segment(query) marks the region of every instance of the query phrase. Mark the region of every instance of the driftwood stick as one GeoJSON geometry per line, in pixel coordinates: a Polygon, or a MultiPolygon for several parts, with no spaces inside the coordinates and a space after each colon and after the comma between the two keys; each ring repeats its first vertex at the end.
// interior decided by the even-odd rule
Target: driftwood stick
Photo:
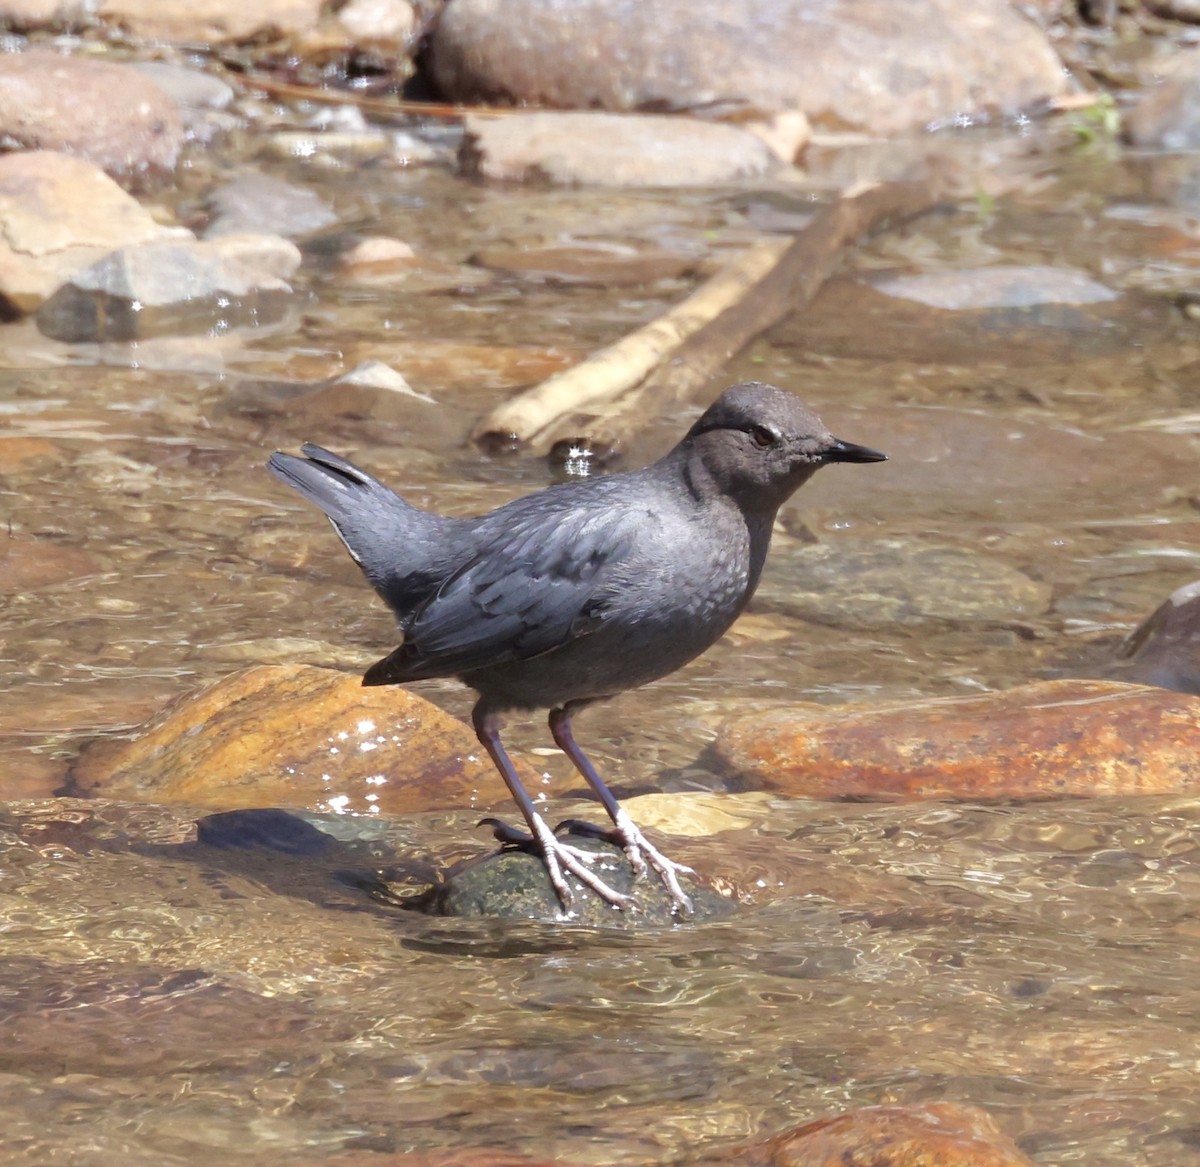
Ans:
{"type": "Polygon", "coordinates": [[[498,406],[475,426],[473,438],[491,443],[547,445],[554,431],[564,420],[577,416],[602,417],[624,409],[620,402],[685,341],[744,298],[747,291],[771,271],[791,244],[785,239],[770,239],[751,246],[683,301],[653,321],[592,354],[581,363],[555,375],[498,406]]]}
{"type": "Polygon", "coordinates": [[[672,401],[682,399],[703,384],[755,336],[809,302],[840,262],[845,248],[881,226],[927,211],[940,200],[941,181],[932,179],[874,184],[850,192],[825,208],[792,239],[773,239],[754,245],[669,312],[571,368],[503,403],[476,424],[472,438],[493,446],[524,445],[542,453],[559,443],[606,450],[620,447],[641,425],[672,401]]]}

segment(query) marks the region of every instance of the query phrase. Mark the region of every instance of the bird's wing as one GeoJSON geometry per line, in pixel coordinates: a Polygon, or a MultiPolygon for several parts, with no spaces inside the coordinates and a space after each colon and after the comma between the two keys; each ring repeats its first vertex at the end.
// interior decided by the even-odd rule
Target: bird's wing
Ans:
{"type": "Polygon", "coordinates": [[[601,620],[614,567],[627,558],[633,542],[633,523],[609,510],[563,509],[552,526],[544,513],[488,516],[489,526],[479,532],[487,548],[452,574],[405,625],[405,644],[368,674],[367,683],[387,683],[424,677],[453,675],[509,660],[522,660],[537,656],[595,628],[601,620]]]}

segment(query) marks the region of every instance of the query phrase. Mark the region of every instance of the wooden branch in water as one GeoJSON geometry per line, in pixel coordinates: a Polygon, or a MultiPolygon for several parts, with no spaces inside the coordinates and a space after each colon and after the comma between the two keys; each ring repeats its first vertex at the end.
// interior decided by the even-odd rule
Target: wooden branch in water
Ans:
{"type": "Polygon", "coordinates": [[[754,245],[669,312],[578,364],[500,405],[475,425],[472,438],[492,449],[525,445],[540,453],[564,443],[597,450],[619,449],[647,420],[700,387],[754,337],[810,301],[839,264],[845,249],[872,231],[932,209],[939,202],[945,182],[937,174],[919,180],[873,184],[847,193],[822,211],[792,239],[773,239],[754,245]]]}
{"type": "Polygon", "coordinates": [[[497,407],[476,425],[473,438],[497,446],[528,444],[545,448],[560,429],[574,417],[606,418],[625,412],[627,395],[638,392],[640,384],[688,339],[744,298],[747,291],[771,271],[792,244],[786,239],[771,239],[753,245],[706,282],[688,298],[648,324],[497,407]]]}

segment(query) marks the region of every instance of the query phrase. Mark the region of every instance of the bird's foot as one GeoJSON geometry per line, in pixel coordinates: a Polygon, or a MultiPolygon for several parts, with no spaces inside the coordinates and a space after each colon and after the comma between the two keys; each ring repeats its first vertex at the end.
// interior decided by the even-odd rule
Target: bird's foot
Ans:
{"type": "Polygon", "coordinates": [[[679,879],[681,875],[694,874],[694,869],[670,860],[649,842],[623,808],[619,808],[615,817],[615,839],[624,849],[637,878],[644,876],[649,866],[656,872],[674,901],[676,912],[685,917],[694,916],[694,906],[689,896],[683,891],[679,879]]]}
{"type": "MultiPolygon", "coordinates": [[[[534,834],[528,834],[496,818],[484,818],[479,824],[491,826],[494,836],[505,846],[540,853],[552,885],[563,907],[570,908],[575,896],[562,873],[567,871],[601,898],[616,907],[624,908],[634,904],[634,897],[618,891],[607,884],[590,867],[600,857],[598,853],[561,842],[540,816],[534,816],[534,834]]],[[[595,837],[603,835],[598,828],[590,832],[595,837]]]]}

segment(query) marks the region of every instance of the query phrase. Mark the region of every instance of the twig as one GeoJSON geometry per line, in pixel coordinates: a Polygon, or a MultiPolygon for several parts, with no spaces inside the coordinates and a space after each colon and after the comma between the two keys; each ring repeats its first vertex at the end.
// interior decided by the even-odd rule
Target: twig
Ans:
{"type": "Polygon", "coordinates": [[[685,300],[654,321],[582,362],[500,405],[475,426],[472,438],[492,448],[525,446],[541,453],[563,443],[598,450],[619,449],[638,428],[672,401],[687,397],[760,332],[809,303],[840,262],[845,249],[873,230],[930,210],[941,199],[946,179],[939,172],[917,180],[874,184],[849,192],[820,212],[791,240],[769,240],[751,247],[685,300]]]}

